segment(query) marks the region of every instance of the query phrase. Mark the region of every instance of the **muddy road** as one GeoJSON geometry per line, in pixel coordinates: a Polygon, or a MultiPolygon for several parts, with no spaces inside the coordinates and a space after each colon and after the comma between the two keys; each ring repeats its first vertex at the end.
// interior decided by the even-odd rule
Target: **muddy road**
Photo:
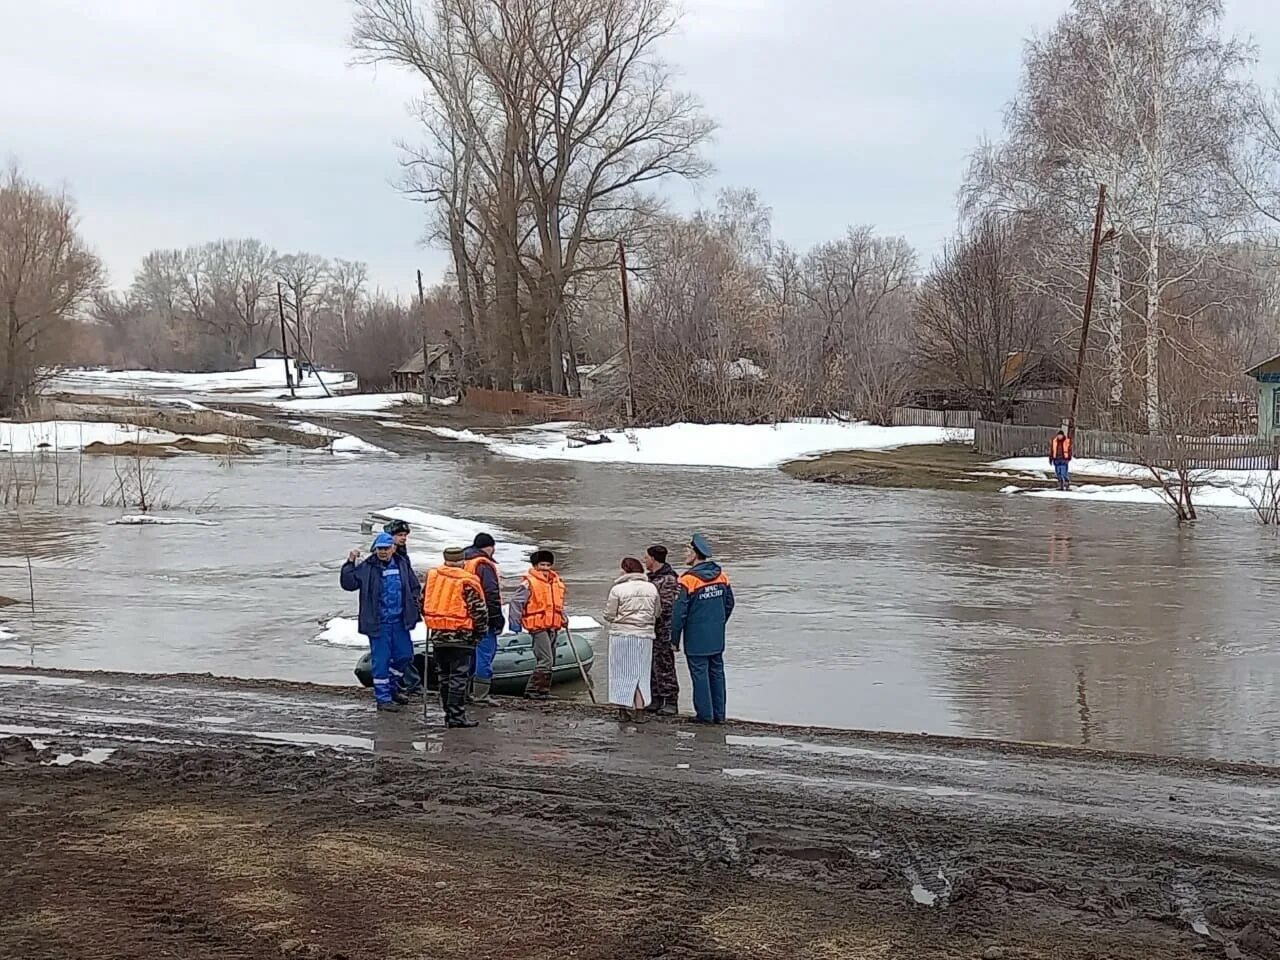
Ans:
{"type": "Polygon", "coordinates": [[[720,958],[724,957],[1127,958],[1280,956],[1280,770],[973,741],[732,725],[708,729],[677,722],[625,727],[577,704],[531,709],[516,701],[488,709],[476,731],[443,731],[438,710],[378,716],[352,691],[266,682],[12,671],[0,677],[0,896],[0,957],[434,957],[720,958]]]}

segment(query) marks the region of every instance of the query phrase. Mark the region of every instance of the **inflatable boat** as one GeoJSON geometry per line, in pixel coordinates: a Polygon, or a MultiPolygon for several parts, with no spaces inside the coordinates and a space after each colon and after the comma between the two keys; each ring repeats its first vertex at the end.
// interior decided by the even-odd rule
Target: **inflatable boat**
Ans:
{"type": "MultiPolygon", "coordinates": [[[[494,662],[494,675],[491,687],[493,693],[503,695],[517,695],[522,693],[535,665],[531,638],[527,633],[502,634],[498,638],[498,649],[494,662]]],[[[578,663],[574,655],[575,648],[584,668],[590,673],[594,657],[591,645],[581,633],[574,633],[572,649],[565,631],[561,631],[557,641],[553,673],[553,684],[581,682],[578,663]]],[[[437,673],[429,640],[424,649],[419,645],[414,659],[419,675],[425,677],[428,689],[437,689],[437,673]]],[[[372,687],[371,655],[366,652],[357,662],[354,673],[364,687],[372,687]]]]}

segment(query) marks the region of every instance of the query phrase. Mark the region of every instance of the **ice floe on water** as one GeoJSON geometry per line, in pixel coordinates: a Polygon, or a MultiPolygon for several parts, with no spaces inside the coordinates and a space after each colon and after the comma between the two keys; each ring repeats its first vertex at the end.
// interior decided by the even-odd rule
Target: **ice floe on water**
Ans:
{"type": "Polygon", "coordinates": [[[353,455],[366,454],[379,454],[387,456],[395,456],[395,454],[383,448],[368,442],[358,437],[350,435],[341,435],[333,440],[329,449],[335,454],[353,455]]]}
{"type": "Polygon", "coordinates": [[[499,564],[504,576],[518,576],[528,568],[528,555],[535,547],[515,533],[493,523],[462,517],[456,517],[434,513],[415,506],[400,504],[375,510],[370,515],[375,522],[375,529],[392,520],[404,520],[412,529],[408,546],[412,557],[419,568],[438,565],[443,550],[451,546],[470,547],[477,533],[488,532],[496,541],[495,559],[499,564]]]}
{"type": "Polygon", "coordinates": [[[152,525],[165,526],[191,526],[210,527],[219,525],[214,521],[191,517],[180,517],[144,514],[127,515],[108,521],[108,525],[127,525],[148,526],[152,525]]]}
{"type": "Polygon", "coordinates": [[[927,427],[886,427],[833,420],[802,420],[771,424],[706,424],[678,423],[667,426],[589,433],[592,439],[603,438],[605,442],[584,444],[577,437],[582,431],[569,424],[547,424],[525,429],[511,436],[484,435],[470,430],[436,427],[427,429],[446,439],[482,444],[498,455],[519,459],[756,469],[771,468],[789,461],[842,450],[880,450],[916,444],[931,444],[971,439],[972,431],[927,427]]]}

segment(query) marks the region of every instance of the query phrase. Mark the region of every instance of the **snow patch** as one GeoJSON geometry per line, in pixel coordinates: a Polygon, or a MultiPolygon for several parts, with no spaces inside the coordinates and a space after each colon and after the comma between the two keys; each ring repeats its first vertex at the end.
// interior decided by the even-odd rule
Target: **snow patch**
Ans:
{"type": "Polygon", "coordinates": [[[528,568],[528,556],[535,546],[523,540],[515,533],[493,524],[473,519],[436,514],[408,505],[394,505],[372,512],[369,516],[379,524],[394,520],[404,520],[412,529],[408,546],[410,554],[420,565],[435,566],[442,560],[441,552],[451,546],[470,546],[478,532],[489,532],[496,541],[495,559],[502,569],[502,574],[514,576],[522,574],[528,568]]]}
{"type": "Polygon", "coordinates": [[[390,451],[370,443],[358,437],[350,435],[341,435],[333,440],[330,446],[331,453],[352,455],[365,454],[379,454],[391,456],[396,456],[390,451]]]}
{"type": "Polygon", "coordinates": [[[887,427],[830,420],[806,420],[767,425],[677,423],[669,426],[604,432],[607,443],[578,446],[561,424],[528,428],[513,436],[503,437],[444,427],[426,428],[446,439],[481,444],[503,457],[533,460],[564,460],[581,462],[766,469],[789,461],[841,450],[882,450],[909,445],[941,443],[971,438],[973,432],[929,427],[887,427]]]}
{"type": "MultiPolygon", "coordinates": [[[[324,623],[323,628],[314,638],[315,642],[324,643],[336,646],[359,648],[369,648],[369,639],[358,631],[357,619],[349,617],[333,617],[324,623]]],[[[569,616],[569,630],[585,633],[600,630],[600,625],[594,618],[584,615],[569,616]]],[[[411,631],[411,638],[415,645],[426,644],[426,627],[421,623],[411,631]]],[[[510,635],[509,631],[503,635],[510,635]]]]}
{"type": "Polygon", "coordinates": [[[241,443],[246,442],[220,434],[189,435],[151,429],[125,423],[104,423],[84,421],[43,421],[22,423],[0,422],[0,451],[25,454],[43,451],[56,452],[81,450],[93,444],[116,445],[130,443],[163,446],[173,445],[182,439],[202,443],[241,443]]]}
{"type": "MultiPolygon", "coordinates": [[[[216,393],[225,399],[274,400],[287,390],[284,360],[260,360],[254,368],[210,373],[182,373],[136,370],[71,369],[58,372],[52,382],[54,389],[70,392],[125,397],[166,393],[194,395],[216,393]]],[[[320,375],[309,373],[294,388],[303,398],[322,397],[325,392],[320,379],[332,392],[353,391],[359,387],[354,373],[338,371],[322,371],[320,375]]]]}
{"type": "Polygon", "coordinates": [[[381,394],[346,394],[329,397],[274,401],[271,406],[287,412],[324,413],[355,415],[383,414],[387,411],[404,404],[421,405],[422,397],[420,393],[385,393],[381,394]]]}

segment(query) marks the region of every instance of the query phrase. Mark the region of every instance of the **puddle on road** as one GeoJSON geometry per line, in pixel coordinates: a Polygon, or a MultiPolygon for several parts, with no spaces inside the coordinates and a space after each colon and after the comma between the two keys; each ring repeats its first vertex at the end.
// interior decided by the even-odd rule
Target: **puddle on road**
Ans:
{"type": "Polygon", "coordinates": [[[29,674],[0,674],[0,683],[21,684],[31,684],[43,686],[74,686],[86,683],[83,679],[29,674]]]}
{"type": "Polygon", "coordinates": [[[932,907],[936,904],[938,898],[936,894],[929,890],[921,883],[918,881],[911,886],[911,894],[914,901],[919,904],[932,907]]]}
{"type": "Polygon", "coordinates": [[[84,762],[96,765],[103,764],[116,752],[116,748],[99,748],[95,747],[86,749],[81,754],[63,753],[59,754],[47,765],[58,766],[67,766],[74,763],[84,762]]]}
{"type": "Polygon", "coordinates": [[[974,796],[975,792],[940,785],[920,786],[854,779],[817,777],[759,768],[722,768],[722,775],[734,778],[762,777],[784,782],[797,783],[815,786],[863,789],[878,789],[922,795],[940,799],[969,797],[974,796]]]}
{"type": "Polygon", "coordinates": [[[863,748],[799,741],[773,736],[725,735],[725,745],[756,749],[780,749],[811,754],[852,757],[900,762],[935,762],[983,766],[988,765],[989,761],[977,759],[933,754],[918,754],[880,751],[863,748]]]}
{"type": "Polygon", "coordinates": [[[343,747],[350,747],[373,751],[374,739],[343,734],[301,733],[281,731],[226,730],[230,734],[248,737],[268,742],[343,747]]]}
{"type": "Polygon", "coordinates": [[[0,736],[14,735],[17,736],[40,735],[63,735],[66,731],[53,728],[0,724],[0,736]]]}

